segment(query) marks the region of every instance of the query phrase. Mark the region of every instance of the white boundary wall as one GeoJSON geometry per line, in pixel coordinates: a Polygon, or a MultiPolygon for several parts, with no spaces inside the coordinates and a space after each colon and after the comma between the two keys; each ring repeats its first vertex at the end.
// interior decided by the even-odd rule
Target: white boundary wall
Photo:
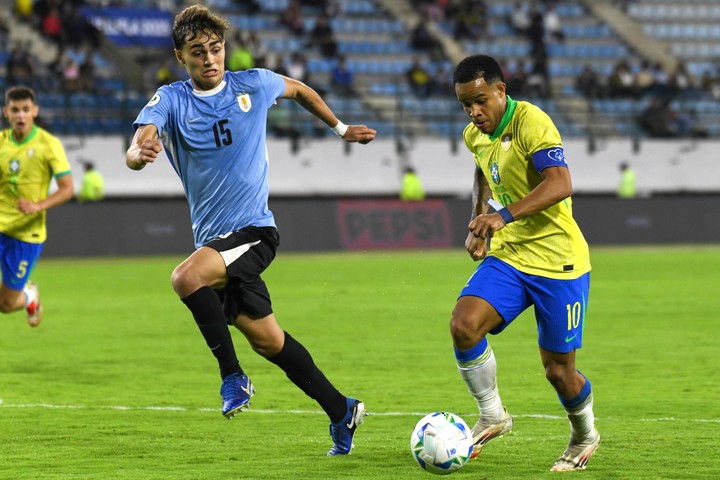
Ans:
{"type": "MultiPolygon", "coordinates": [[[[460,139],[454,154],[449,140],[418,140],[408,147],[405,161],[399,157],[394,140],[380,138],[365,146],[354,144],[346,152],[346,144],[335,137],[301,144],[298,152],[293,155],[289,141],[270,140],[268,144],[270,163],[270,195],[396,195],[399,187],[401,167],[407,160],[415,167],[429,195],[469,196],[472,186],[473,159],[460,139]]],[[[599,141],[595,153],[589,153],[587,140],[568,140],[565,147],[576,193],[613,193],[619,181],[619,164],[626,160],[636,172],[638,188],[642,193],[709,192],[720,193],[720,140],[676,141],[642,140],[638,153],[634,152],[632,140],[599,141]]],[[[107,196],[177,196],[183,193],[179,181],[165,156],[139,173],[125,167],[124,158],[127,139],[119,136],[107,137],[62,137],[78,186],[83,172],[79,161],[91,160],[105,179],[107,196]]]]}

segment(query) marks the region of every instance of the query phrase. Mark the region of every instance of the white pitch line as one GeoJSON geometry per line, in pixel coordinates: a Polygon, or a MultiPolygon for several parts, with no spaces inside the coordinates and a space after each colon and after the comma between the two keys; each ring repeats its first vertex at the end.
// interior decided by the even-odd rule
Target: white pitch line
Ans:
{"type": "MultiPolygon", "coordinates": [[[[185,412],[218,412],[219,408],[191,408],[176,406],[132,406],[110,405],[93,406],[81,405],[67,405],[40,403],[10,404],[5,403],[0,398],[0,408],[34,408],[78,410],[78,409],[101,410],[146,411],[185,412]]],[[[289,414],[326,415],[322,410],[306,410],[290,409],[286,410],[266,409],[252,409],[243,411],[243,415],[248,414],[289,414]]],[[[720,419],[684,419],[673,417],[660,417],[656,418],[642,418],[634,420],[644,422],[685,422],[708,423],[720,423],[720,419]]],[[[420,417],[424,416],[429,412],[402,412],[396,411],[378,412],[370,410],[369,416],[405,416],[420,417]]],[[[555,420],[567,419],[563,416],[540,414],[513,414],[513,418],[529,418],[555,420]]],[[[596,418],[598,420],[612,421],[616,420],[621,421],[633,420],[625,417],[596,418]]],[[[463,417],[473,417],[477,413],[457,414],[463,417]]]]}

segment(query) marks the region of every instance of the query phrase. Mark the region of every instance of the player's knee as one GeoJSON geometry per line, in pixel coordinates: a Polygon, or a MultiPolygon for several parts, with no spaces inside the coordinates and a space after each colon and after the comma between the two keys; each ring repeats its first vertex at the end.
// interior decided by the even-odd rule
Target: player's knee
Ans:
{"type": "Polygon", "coordinates": [[[450,322],[450,330],[451,336],[455,345],[461,348],[467,347],[468,348],[476,344],[482,337],[482,336],[475,326],[475,322],[470,318],[465,315],[454,312],[450,322]]]}
{"type": "Polygon", "coordinates": [[[545,374],[546,378],[553,386],[558,391],[562,391],[564,386],[571,380],[571,371],[568,370],[565,365],[553,363],[545,366],[545,374]]]}
{"type": "Polygon", "coordinates": [[[0,297],[0,312],[4,314],[13,312],[18,310],[16,297],[8,298],[10,297],[0,297]]]}
{"type": "Polygon", "coordinates": [[[188,268],[181,264],[172,271],[171,278],[171,283],[174,290],[181,298],[183,298],[193,293],[198,287],[193,284],[193,278],[188,268]]]}

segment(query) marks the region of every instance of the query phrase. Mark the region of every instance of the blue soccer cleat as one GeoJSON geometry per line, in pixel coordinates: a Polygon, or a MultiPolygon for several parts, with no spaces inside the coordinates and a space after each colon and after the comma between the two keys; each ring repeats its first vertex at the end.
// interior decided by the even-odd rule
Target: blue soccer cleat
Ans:
{"type": "Polygon", "coordinates": [[[250,403],[250,398],[255,394],[255,389],[252,383],[246,375],[241,375],[238,373],[234,373],[227,376],[223,379],[220,391],[223,400],[222,413],[226,418],[230,419],[241,411],[248,408],[250,403]]]}
{"type": "Polygon", "coordinates": [[[345,417],[339,422],[330,424],[330,434],[334,444],[327,454],[328,456],[343,455],[350,454],[353,447],[353,437],[357,426],[363,423],[364,418],[367,414],[364,403],[352,398],[347,398],[347,404],[348,408],[345,417]]]}

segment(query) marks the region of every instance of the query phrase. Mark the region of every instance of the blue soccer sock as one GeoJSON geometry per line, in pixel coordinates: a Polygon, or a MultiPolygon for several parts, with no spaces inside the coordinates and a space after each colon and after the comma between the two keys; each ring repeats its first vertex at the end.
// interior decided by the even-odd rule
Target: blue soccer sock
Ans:
{"type": "Polygon", "coordinates": [[[580,443],[594,436],[594,422],[593,401],[592,386],[589,380],[579,371],[577,372],[585,378],[585,383],[579,393],[573,399],[564,399],[558,395],[559,400],[565,409],[570,422],[571,432],[571,442],[576,443],[580,443]]]}
{"type": "Polygon", "coordinates": [[[485,337],[480,342],[470,349],[462,351],[455,348],[455,354],[458,370],[472,396],[474,397],[478,405],[481,420],[494,423],[502,419],[504,410],[497,386],[496,378],[497,368],[496,361],[492,349],[485,337]]]}

